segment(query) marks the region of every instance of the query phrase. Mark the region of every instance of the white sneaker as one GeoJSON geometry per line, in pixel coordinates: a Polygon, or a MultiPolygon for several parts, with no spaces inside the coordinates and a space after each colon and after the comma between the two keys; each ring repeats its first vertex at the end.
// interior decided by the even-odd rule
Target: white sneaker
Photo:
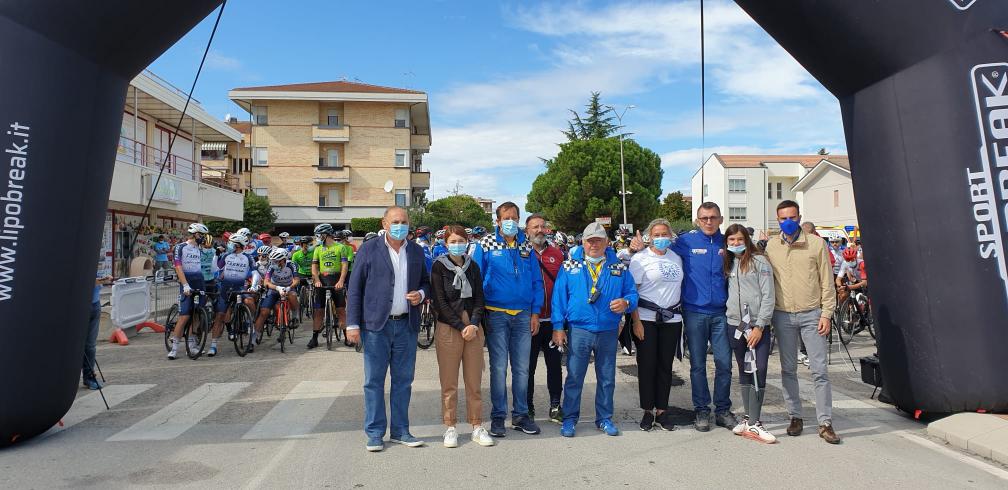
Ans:
{"type": "Polygon", "coordinates": [[[474,429],[471,436],[472,441],[476,443],[481,446],[485,447],[494,446],[495,442],[484,427],[480,426],[474,429]]]}
{"type": "Polygon", "coordinates": [[[198,352],[199,347],[197,343],[195,338],[191,337],[188,339],[188,343],[189,351],[195,354],[198,352]]]}
{"type": "Polygon", "coordinates": [[[746,415],[731,431],[736,435],[743,435],[749,428],[749,419],[746,415]]]}
{"type": "Polygon", "coordinates": [[[444,447],[449,448],[454,448],[458,447],[458,435],[455,427],[449,427],[444,434],[444,447]]]}
{"type": "Polygon", "coordinates": [[[173,338],[172,340],[171,349],[167,356],[169,360],[174,360],[177,358],[178,352],[178,340],[173,338]]]}
{"type": "Polygon", "coordinates": [[[764,429],[761,422],[757,421],[755,424],[748,426],[745,436],[748,438],[767,444],[772,444],[778,440],[775,436],[764,429]]]}

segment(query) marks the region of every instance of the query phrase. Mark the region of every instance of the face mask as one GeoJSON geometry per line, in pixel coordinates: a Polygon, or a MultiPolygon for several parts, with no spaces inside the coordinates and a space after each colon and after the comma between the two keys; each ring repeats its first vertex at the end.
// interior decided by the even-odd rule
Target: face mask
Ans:
{"type": "Polygon", "coordinates": [[[436,241],[437,244],[444,244],[445,242],[443,238],[438,238],[436,241]]]}
{"type": "Polygon", "coordinates": [[[786,235],[793,235],[799,230],[800,224],[799,220],[786,219],[780,223],[780,228],[782,232],[786,235]]]}
{"type": "Polygon", "coordinates": [[[391,224],[389,230],[389,235],[395,240],[402,240],[406,238],[408,234],[409,230],[409,224],[391,224]]]}
{"type": "Polygon", "coordinates": [[[743,244],[738,244],[740,245],[728,246],[727,245],[727,249],[734,254],[739,255],[743,253],[746,249],[745,245],[743,244]]]}
{"type": "Polygon", "coordinates": [[[501,232],[505,235],[511,237],[517,235],[518,231],[518,225],[516,221],[508,219],[501,222],[501,232]]]}
{"type": "Polygon", "coordinates": [[[447,246],[448,250],[451,255],[460,256],[466,252],[467,248],[467,244],[460,244],[454,243],[447,246]]]}
{"type": "Polygon", "coordinates": [[[229,242],[227,245],[227,249],[226,247],[227,252],[234,252],[236,246],[234,242],[229,242]]]}
{"type": "Polygon", "coordinates": [[[658,237],[653,239],[652,245],[656,248],[661,251],[665,251],[671,244],[671,238],[665,237],[658,237]]]}
{"type": "Polygon", "coordinates": [[[267,264],[269,263],[268,259],[260,259],[258,263],[263,266],[269,265],[267,264]]]}
{"type": "Polygon", "coordinates": [[[857,264],[856,261],[849,261],[845,263],[847,264],[847,266],[852,268],[856,267],[857,264]]]}
{"type": "Polygon", "coordinates": [[[587,260],[590,264],[595,265],[599,264],[600,263],[604,260],[605,260],[605,255],[598,257],[585,256],[585,260],[587,260]]]}

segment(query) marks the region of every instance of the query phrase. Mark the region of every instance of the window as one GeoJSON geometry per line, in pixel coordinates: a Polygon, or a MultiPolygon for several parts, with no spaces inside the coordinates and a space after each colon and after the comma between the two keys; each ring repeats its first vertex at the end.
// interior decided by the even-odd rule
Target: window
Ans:
{"type": "Polygon", "coordinates": [[[342,202],[340,196],[340,190],[333,188],[320,192],[319,199],[319,207],[342,207],[342,202]]]}
{"type": "Polygon", "coordinates": [[[405,128],[409,127],[408,120],[408,109],[395,109],[395,120],[394,127],[399,128],[405,128]]]}
{"type": "Polygon", "coordinates": [[[703,197],[705,197],[709,195],[709,185],[704,183],[702,191],[703,197]]]}
{"type": "Polygon", "coordinates": [[[326,155],[325,166],[333,168],[339,168],[340,166],[339,155],[338,150],[334,149],[328,149],[326,155]]]}
{"type": "Polygon", "coordinates": [[[267,106],[253,106],[252,110],[253,118],[253,123],[256,125],[268,125],[267,110],[267,106]]]}
{"type": "Polygon", "coordinates": [[[406,167],[407,165],[408,150],[396,150],[395,155],[395,167],[406,167]]]}
{"type": "Polygon", "coordinates": [[[327,126],[335,127],[339,126],[339,118],[338,111],[330,108],[327,112],[327,126]]]}
{"type": "Polygon", "coordinates": [[[395,197],[395,206],[406,207],[408,204],[408,190],[396,190],[395,197]]]}
{"type": "Polygon", "coordinates": [[[768,182],[767,187],[767,198],[772,200],[773,196],[773,184],[768,182]]]}
{"type": "Polygon", "coordinates": [[[256,194],[256,195],[264,197],[268,197],[268,188],[264,187],[256,187],[251,190],[256,194]]]}
{"type": "Polygon", "coordinates": [[[267,148],[263,147],[254,147],[253,150],[253,166],[268,166],[268,153],[267,148]]]}
{"type": "Polygon", "coordinates": [[[746,192],[746,179],[728,179],[729,188],[729,192],[735,192],[739,193],[746,192]]]}
{"type": "Polygon", "coordinates": [[[777,181],[776,185],[777,199],[783,199],[782,187],[782,183],[777,181]]]}
{"type": "Polygon", "coordinates": [[[839,190],[834,190],[833,193],[833,203],[835,208],[839,208],[839,201],[840,199],[839,194],[839,190]]]}
{"type": "Polygon", "coordinates": [[[729,207],[728,211],[728,215],[729,220],[734,221],[745,221],[747,218],[747,208],[743,207],[729,207]]]}

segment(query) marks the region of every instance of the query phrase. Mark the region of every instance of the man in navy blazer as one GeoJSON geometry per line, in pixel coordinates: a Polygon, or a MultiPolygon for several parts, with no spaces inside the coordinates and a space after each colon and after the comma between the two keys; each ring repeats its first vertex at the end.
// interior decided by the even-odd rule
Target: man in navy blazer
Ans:
{"type": "Polygon", "coordinates": [[[364,398],[365,412],[364,429],[368,439],[366,450],[374,452],[384,449],[383,437],[389,428],[390,441],[412,447],[420,447],[424,443],[409,433],[408,409],[415,369],[417,332],[419,328],[419,304],[430,296],[430,281],[422,248],[408,238],[409,220],[407,210],[394,205],[386,210],[382,222],[385,232],[382,236],[365,242],[357,252],[347,291],[347,326],[346,335],[349,342],[362,342],[365,367],[364,398]],[[384,402],[385,374],[390,371],[391,375],[390,401],[391,423],[387,423],[384,402]]]}

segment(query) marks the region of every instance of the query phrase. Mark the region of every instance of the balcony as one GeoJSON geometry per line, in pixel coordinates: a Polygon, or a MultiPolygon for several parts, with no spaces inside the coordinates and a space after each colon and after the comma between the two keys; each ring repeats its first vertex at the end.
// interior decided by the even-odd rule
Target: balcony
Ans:
{"type": "Polygon", "coordinates": [[[430,172],[411,172],[411,187],[414,189],[430,189],[430,172]]]}
{"type": "Polygon", "coordinates": [[[239,192],[239,177],[230,172],[228,166],[218,166],[214,167],[201,164],[175,154],[169,154],[164,151],[133,140],[128,138],[120,137],[115,161],[137,166],[157,172],[164,164],[164,174],[174,176],[178,178],[208,185],[234,192],[239,192]]]}
{"type": "Polygon", "coordinates": [[[349,183],[350,175],[349,169],[345,166],[331,166],[327,165],[326,159],[320,156],[319,161],[318,172],[312,180],[316,183],[349,183]]]}
{"type": "Polygon", "coordinates": [[[338,126],[312,125],[312,138],[314,142],[323,143],[329,143],[348,142],[350,138],[349,125],[338,126]]]}
{"type": "Polygon", "coordinates": [[[411,149],[420,150],[427,153],[430,149],[431,143],[431,136],[428,134],[412,134],[410,144],[411,142],[411,149]]]}

